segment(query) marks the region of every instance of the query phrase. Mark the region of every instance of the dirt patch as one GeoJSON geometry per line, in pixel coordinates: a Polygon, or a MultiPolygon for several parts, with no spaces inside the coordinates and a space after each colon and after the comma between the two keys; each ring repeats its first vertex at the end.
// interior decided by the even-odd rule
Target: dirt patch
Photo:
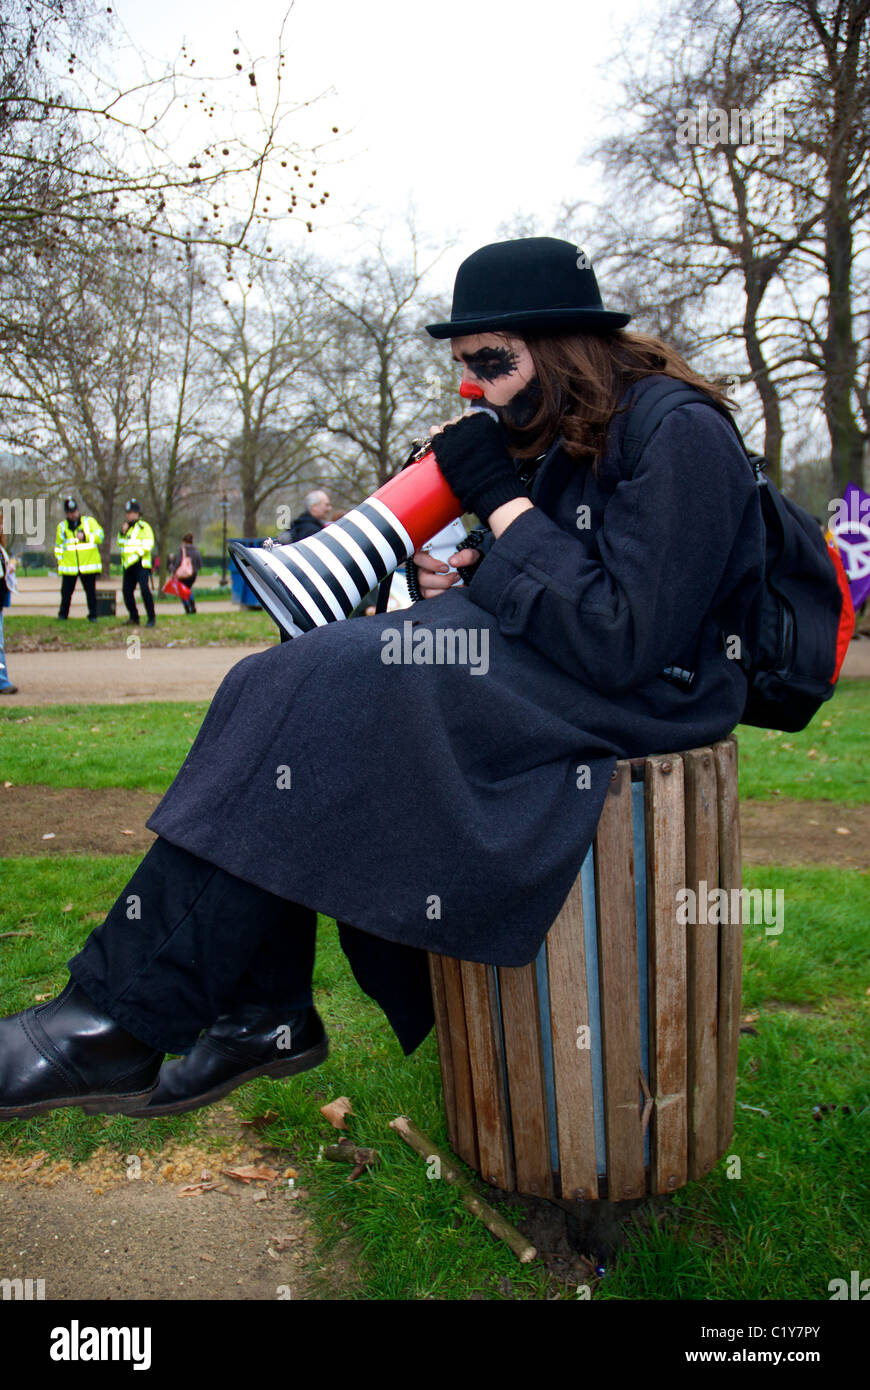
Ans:
{"type": "Polygon", "coordinates": [[[842,805],[831,802],[790,800],[784,798],[774,801],[741,801],[740,811],[743,858],[745,863],[790,865],[821,864],[835,866],[865,868],[870,864],[870,805],[842,805]]]}
{"type": "Polygon", "coordinates": [[[131,1182],[96,1196],[78,1176],[68,1175],[51,1190],[21,1182],[0,1186],[0,1265],[6,1278],[43,1279],[46,1300],[206,1299],[211,1300],[309,1298],[313,1295],[306,1270],[313,1264],[312,1239],[301,1201],[304,1193],[256,1202],[252,1191],[228,1195],[212,1191],[198,1197],[178,1198],[175,1188],[147,1181],[131,1182]]]}
{"type": "Polygon", "coordinates": [[[69,651],[61,653],[41,652],[10,653],[7,646],[11,678],[18,689],[18,694],[3,696],[4,707],[52,704],[123,704],[136,702],[210,700],[228,671],[246,656],[269,649],[266,644],[166,649],[150,642],[142,648],[140,660],[127,659],[126,647],[69,651]]]}
{"type": "MultiPolygon", "coordinates": [[[[144,825],[161,798],[158,794],[118,789],[64,789],[33,785],[0,788],[0,855],[103,854],[131,853],[142,857],[155,837],[144,825]]],[[[782,799],[774,801],[743,801],[740,810],[744,862],[748,864],[818,864],[866,868],[870,862],[870,806],[845,806],[829,802],[782,799]]]]}
{"type": "Polygon", "coordinates": [[[156,837],[145,828],[145,822],[161,798],[156,794],[124,789],[103,789],[57,788],[35,785],[0,788],[0,855],[118,854],[129,853],[143,856],[156,837]]]}
{"type": "Polygon", "coordinates": [[[78,1167],[37,1154],[4,1157],[0,1163],[0,1271],[5,1278],[43,1279],[45,1299],[269,1300],[339,1298],[359,1282],[350,1251],[334,1251],[327,1270],[316,1257],[314,1228],[305,1213],[306,1192],[286,1154],[250,1145],[250,1128],[241,1125],[231,1106],[214,1107],[217,1130],[231,1139],[218,1149],[201,1140],[189,1145],[171,1144],[157,1154],[123,1154],[103,1148],[78,1167]],[[245,1184],[221,1172],[242,1164],[268,1165],[276,1177],[245,1184]]]}

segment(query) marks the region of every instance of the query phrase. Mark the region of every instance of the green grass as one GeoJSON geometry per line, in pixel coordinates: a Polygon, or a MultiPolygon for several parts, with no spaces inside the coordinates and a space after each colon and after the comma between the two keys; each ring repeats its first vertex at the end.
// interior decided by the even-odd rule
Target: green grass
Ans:
{"type": "MultiPolygon", "coordinates": [[[[31,783],[68,787],[131,787],[164,792],[179,768],[208,707],[203,701],[113,706],[19,706],[0,709],[0,761],[3,777],[18,784],[31,783]],[[127,748],[129,756],[118,756],[118,750],[127,748]]],[[[848,682],[803,734],[781,734],[740,726],[738,730],[741,797],[771,799],[777,790],[784,797],[834,800],[851,805],[867,801],[866,731],[870,724],[870,681],[848,682]],[[818,758],[808,759],[808,750],[817,749],[818,758]]],[[[163,622],[145,638],[169,625],[163,622]]]]}
{"type": "Polygon", "coordinates": [[[9,708],[0,711],[0,765],[3,779],[18,784],[40,784],[58,787],[121,787],[163,793],[176,774],[208,709],[208,701],[120,705],[41,706],[9,708]]]}
{"type": "Polygon", "coordinates": [[[740,726],[735,730],[739,745],[740,795],[744,798],[768,799],[775,795],[799,799],[825,799],[850,804],[868,802],[867,748],[870,725],[870,679],[841,681],[831,701],[821,707],[806,730],[800,733],[786,733],[740,726]]]}
{"type": "Polygon", "coordinates": [[[85,617],[68,619],[62,622],[46,615],[14,615],[5,619],[5,635],[7,656],[19,652],[106,649],[126,650],[127,638],[134,634],[139,636],[142,648],[174,646],[181,647],[261,644],[279,641],[278,630],[270,618],[261,610],[240,610],[229,613],[185,615],[176,599],[177,612],[169,613],[160,608],[154,629],[145,628],[143,615],[139,628],[125,627],[126,617],[124,612],[115,618],[101,618],[93,625],[85,617]]]}
{"type": "MultiPolygon", "coordinates": [[[[0,939],[0,999],[4,1016],[35,1004],[37,995],[55,995],[69,979],[65,963],[79,950],[92,929],[101,921],[131,874],[131,859],[124,856],[101,857],[69,856],[50,861],[20,859],[0,860],[0,932],[29,931],[33,935],[0,939]]],[[[87,1117],[79,1108],[70,1106],[27,1121],[0,1122],[0,1152],[11,1153],[44,1149],[52,1159],[87,1160],[100,1145],[118,1146],[120,1162],[131,1150],[159,1151],[168,1137],[185,1138],[196,1133],[203,1122],[195,1114],[144,1125],[128,1117],[87,1117]]]]}
{"type": "MultiPolygon", "coordinates": [[[[865,923],[870,919],[870,875],[857,871],[783,869],[773,866],[746,872],[746,886],[784,890],[784,930],[768,937],[761,923],[746,926],[744,1011],[758,1012],[757,1035],[741,1038],[735,1133],[728,1154],[730,1161],[699,1181],[679,1191],[665,1213],[635,1220],[628,1249],[613,1258],[593,1297],[623,1299],[827,1299],[829,1281],[870,1265],[870,1084],[870,1010],[865,923]],[[815,1113],[814,1106],[849,1107],[815,1113]]],[[[439,1145],[447,1145],[434,1033],[406,1060],[382,1013],[354,984],[333,924],[321,919],[313,986],[332,1042],[326,1064],[287,1083],[253,1082],[235,1094],[243,1117],[270,1116],[259,1137],[293,1155],[324,1241],[322,1256],[346,1237],[362,1252],[364,1288],[356,1297],[374,1300],[547,1298],[574,1296],[572,1286],[556,1284],[539,1262],[523,1267],[468,1214],[447,1182],[428,1179],[426,1164],[389,1129],[390,1118],[405,1112],[439,1145]],[[347,1166],[317,1160],[321,1147],[337,1137],[318,1109],[339,1094],[352,1098],[351,1135],[381,1153],[381,1166],[349,1184],[347,1166]]],[[[63,965],[127,881],[130,860],[74,857],[64,860],[0,860],[0,931],[30,929],[34,937],[0,940],[4,1013],[32,1003],[36,993],[56,991],[67,978],[63,965]]],[[[98,1144],[116,1146],[119,1154],[158,1147],[168,1135],[195,1138],[204,1113],[147,1123],[118,1117],[89,1117],[70,1109],[0,1127],[0,1152],[46,1149],[52,1155],[87,1157],[98,1144]]]]}

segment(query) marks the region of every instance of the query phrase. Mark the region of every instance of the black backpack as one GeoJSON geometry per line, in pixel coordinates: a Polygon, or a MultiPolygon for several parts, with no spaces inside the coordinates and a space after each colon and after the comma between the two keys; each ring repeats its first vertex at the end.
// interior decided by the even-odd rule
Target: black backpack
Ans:
{"type": "Polygon", "coordinates": [[[699,389],[675,379],[661,378],[648,387],[628,414],[622,457],[631,467],[668,412],[685,404],[701,402],[712,406],[732,424],[758,484],[766,539],[765,577],[755,602],[750,629],[756,634],[755,651],[743,653],[739,661],[749,680],[747,699],[740,723],[792,732],[803,730],[821,705],[832,696],[854,626],[854,612],[845,571],[836,548],[826,542],[818,522],[802,508],[782,495],[764,472],[767,460],[747,450],[732,414],[699,389]]]}

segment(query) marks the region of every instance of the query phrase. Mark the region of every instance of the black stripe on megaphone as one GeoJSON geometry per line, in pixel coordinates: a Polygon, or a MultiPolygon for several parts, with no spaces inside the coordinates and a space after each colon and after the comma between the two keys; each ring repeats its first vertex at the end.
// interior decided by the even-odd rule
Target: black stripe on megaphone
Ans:
{"type": "Polygon", "coordinates": [[[307,563],[334,595],[346,617],[348,616],[368,588],[360,590],[358,586],[354,586],[354,593],[350,594],[333,567],[321,556],[324,549],[321,536],[317,536],[301,542],[287,557],[287,562],[299,564],[304,573],[304,564],[307,563]]]}
{"type": "Polygon", "coordinates": [[[398,530],[396,524],[392,522],[368,501],[364,501],[355,510],[375,527],[387,542],[395,555],[397,564],[403,563],[408,557],[409,552],[406,544],[398,530]]]}
{"type": "MultiPolygon", "coordinates": [[[[311,615],[316,626],[336,620],[336,614],[328,599],[321,589],[311,571],[317,574],[323,567],[320,562],[313,562],[310,555],[301,556],[298,552],[304,543],[296,543],[283,553],[277,548],[270,552],[270,560],[279,562],[286,573],[280,576],[282,580],[311,615]]],[[[341,597],[335,595],[340,604],[347,599],[342,590],[341,597]]],[[[330,575],[331,583],[336,583],[334,577],[330,575]]]]}
{"type": "Polygon", "coordinates": [[[294,596],[291,585],[299,586],[295,576],[290,573],[280,575],[261,559],[252,560],[247,547],[231,543],[230,553],[243,578],[254,590],[263,605],[278,624],[292,636],[308,631],[321,624],[310,612],[307,591],[303,590],[298,598],[294,596]]]}
{"type": "Polygon", "coordinates": [[[366,575],[349,549],[351,542],[349,537],[339,529],[334,530],[330,527],[326,529],[316,538],[320,545],[334,556],[337,564],[345,570],[350,580],[361,596],[371,590],[377,582],[377,577],[369,563],[370,577],[366,575]]]}
{"type": "Polygon", "coordinates": [[[337,530],[343,532],[352,538],[360,548],[374,571],[376,581],[383,579],[395,566],[392,562],[388,563],[381,551],[376,544],[371,532],[364,528],[368,522],[368,518],[361,518],[363,525],[358,525],[350,519],[350,514],[335,524],[337,530]]]}

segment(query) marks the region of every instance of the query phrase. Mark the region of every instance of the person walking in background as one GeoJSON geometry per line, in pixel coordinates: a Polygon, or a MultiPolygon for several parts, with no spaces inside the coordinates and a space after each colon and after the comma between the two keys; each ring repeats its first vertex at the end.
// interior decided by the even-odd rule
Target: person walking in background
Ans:
{"type": "MultiPolygon", "coordinates": [[[[191,590],[202,567],[202,557],[198,548],[193,544],[193,534],[188,532],[183,536],[177,555],[172,555],[169,560],[168,568],[170,575],[191,590]]],[[[196,605],[191,592],[190,599],[182,599],[185,613],[196,613],[196,605]]]]}
{"type": "Polygon", "coordinates": [[[277,537],[279,543],[292,543],[316,534],[323,529],[330,519],[332,511],[332,506],[328,493],[323,490],[315,490],[306,495],[304,501],[305,509],[289,528],[277,537]]]}
{"type": "Polygon", "coordinates": [[[136,499],[129,499],[125,508],[125,523],[121,526],[118,536],[123,574],[122,586],[124,601],[129,615],[128,624],[139,625],[140,620],[135,598],[136,586],[140,588],[147,616],[146,626],[151,627],[155,626],[155,607],[148,581],[155,541],[153,531],[149,524],[141,519],[141,509],[136,499]]]}
{"type": "Polygon", "coordinates": [[[16,562],[5,549],[6,544],[2,520],[0,516],[0,695],[9,695],[17,693],[17,688],[9,679],[5,656],[4,621],[4,608],[9,605],[11,592],[14,582],[14,573],[16,562]]]}
{"type": "Polygon", "coordinates": [[[57,524],[55,555],[61,582],[61,600],[58,619],[64,620],[68,618],[73,591],[79,578],[85,591],[89,621],[97,622],[96,595],[96,580],[103,567],[98,545],[104,540],[104,530],[92,516],[82,516],[75,498],[65,498],[64,503],[65,518],[57,524]]]}

